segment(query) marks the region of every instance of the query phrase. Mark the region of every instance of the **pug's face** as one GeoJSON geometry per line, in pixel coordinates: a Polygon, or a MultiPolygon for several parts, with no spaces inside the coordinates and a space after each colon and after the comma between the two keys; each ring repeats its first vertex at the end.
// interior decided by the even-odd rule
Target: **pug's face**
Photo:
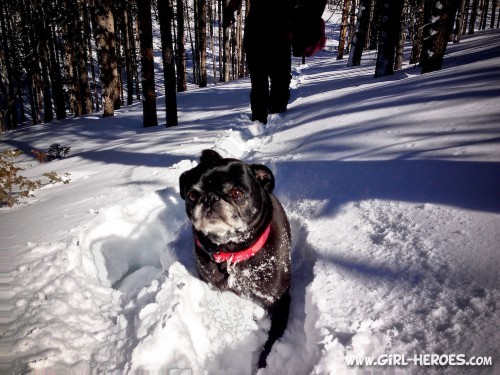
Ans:
{"type": "Polygon", "coordinates": [[[258,227],[262,222],[270,204],[268,195],[274,189],[274,176],[268,168],[262,165],[249,165],[235,159],[225,159],[213,150],[204,150],[198,166],[182,174],[180,178],[180,194],[185,201],[187,213],[197,234],[207,238],[216,245],[243,243],[251,239],[258,227]]]}

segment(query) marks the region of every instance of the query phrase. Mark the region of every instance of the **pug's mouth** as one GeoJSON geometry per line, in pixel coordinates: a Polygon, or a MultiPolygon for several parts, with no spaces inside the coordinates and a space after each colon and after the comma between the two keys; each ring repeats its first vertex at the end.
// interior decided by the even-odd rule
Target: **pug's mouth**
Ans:
{"type": "Polygon", "coordinates": [[[227,215],[227,213],[222,213],[215,210],[211,209],[204,212],[194,212],[193,219],[193,225],[196,230],[200,232],[217,245],[221,245],[231,243],[241,243],[247,241],[250,235],[248,225],[238,215],[227,215]]]}

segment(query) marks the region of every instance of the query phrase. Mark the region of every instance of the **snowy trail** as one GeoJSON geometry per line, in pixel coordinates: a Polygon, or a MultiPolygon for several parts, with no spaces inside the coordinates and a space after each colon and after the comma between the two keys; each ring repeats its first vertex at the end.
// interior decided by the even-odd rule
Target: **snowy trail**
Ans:
{"type": "Polygon", "coordinates": [[[369,67],[349,69],[326,52],[304,66],[295,66],[291,104],[286,116],[273,116],[266,127],[248,120],[248,80],[186,93],[179,97],[181,125],[175,129],[141,129],[138,104],[120,111],[114,119],[82,118],[2,137],[6,145],[41,149],[55,140],[72,146],[72,157],[37,167],[28,159],[23,162],[30,177],[52,170],[71,173],[71,184],[48,186],[18,208],[0,211],[2,239],[14,256],[12,278],[13,321],[1,337],[9,349],[9,373],[48,368],[114,373],[192,369],[192,373],[251,374],[269,323],[260,307],[232,295],[215,293],[197,279],[192,254],[191,233],[177,185],[180,174],[194,166],[203,148],[214,148],[226,156],[264,163],[272,168],[277,178],[276,192],[289,216],[293,231],[291,316],[284,337],[275,345],[263,374],[358,374],[359,367],[346,367],[347,356],[376,356],[380,354],[461,353],[471,356],[493,356],[493,366],[479,368],[465,367],[412,368],[412,373],[477,374],[500,372],[499,302],[500,184],[499,111],[500,59],[498,30],[465,39],[460,45],[451,46],[445,70],[421,77],[408,68],[387,79],[374,80],[369,67]]]}

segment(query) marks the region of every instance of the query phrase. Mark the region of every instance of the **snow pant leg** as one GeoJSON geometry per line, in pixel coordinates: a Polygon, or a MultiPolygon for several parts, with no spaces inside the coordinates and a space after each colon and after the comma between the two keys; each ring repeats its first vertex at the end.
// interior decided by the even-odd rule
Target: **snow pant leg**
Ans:
{"type": "Polygon", "coordinates": [[[269,104],[269,84],[267,64],[268,64],[268,60],[259,55],[250,45],[247,49],[247,59],[251,82],[251,89],[250,98],[252,114],[252,121],[259,121],[265,124],[267,123],[268,110],[269,104]]]}
{"type": "Polygon", "coordinates": [[[251,81],[251,87],[250,100],[252,115],[252,121],[259,121],[266,124],[267,120],[269,104],[269,60],[270,56],[268,50],[269,44],[268,35],[261,30],[261,26],[255,17],[255,8],[254,11],[250,11],[245,23],[245,35],[243,43],[246,54],[248,67],[251,81]]]}
{"type": "Polygon", "coordinates": [[[270,60],[270,79],[271,83],[270,96],[270,113],[280,113],[286,111],[290,95],[291,69],[291,43],[283,42],[274,51],[273,56],[270,60]]]}
{"type": "Polygon", "coordinates": [[[269,92],[269,83],[267,75],[261,74],[255,74],[250,73],[251,79],[251,91],[250,98],[252,114],[252,121],[259,121],[265,124],[267,123],[268,110],[269,92]]]}

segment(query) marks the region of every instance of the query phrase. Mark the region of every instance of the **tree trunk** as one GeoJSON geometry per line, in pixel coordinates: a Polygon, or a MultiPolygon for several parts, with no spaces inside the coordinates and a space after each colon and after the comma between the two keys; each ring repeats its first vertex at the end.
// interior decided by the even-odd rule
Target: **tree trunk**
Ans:
{"type": "Polygon", "coordinates": [[[51,65],[53,67],[51,70],[51,76],[53,91],[54,98],[56,110],[56,118],[59,120],[66,118],[65,98],[64,93],[62,82],[61,65],[58,57],[56,41],[55,29],[55,25],[52,25],[50,32],[49,48],[51,65]]]}
{"type": "Polygon", "coordinates": [[[31,13],[31,9],[27,9],[30,24],[29,29],[29,37],[32,49],[28,53],[32,54],[30,61],[33,65],[33,93],[34,101],[36,108],[36,118],[34,123],[38,124],[42,122],[41,114],[43,110],[43,99],[41,91],[42,86],[40,66],[38,49],[34,47],[38,44],[38,40],[35,36],[35,30],[33,18],[31,13]]]}
{"type": "MultiPolygon", "coordinates": [[[[88,34],[88,40],[87,40],[89,51],[92,51],[92,40],[94,40],[97,50],[97,34],[96,19],[91,15],[95,13],[95,7],[90,5],[89,11],[90,18],[89,16],[88,25],[87,27],[91,30],[88,34]],[[94,39],[90,38],[93,33],[94,39]]],[[[100,109],[100,104],[98,86],[96,78],[95,65],[95,61],[91,52],[90,55],[90,59],[92,79],[94,102],[94,110],[98,112],[100,109]]],[[[97,63],[98,66],[98,60],[97,63]]]]}
{"type": "Polygon", "coordinates": [[[12,40],[12,35],[10,39],[7,34],[7,27],[6,25],[8,21],[7,5],[5,3],[3,9],[0,9],[0,19],[2,35],[2,48],[4,53],[5,71],[3,79],[5,80],[8,87],[8,91],[5,91],[5,112],[6,116],[2,116],[3,120],[6,124],[5,128],[10,130],[15,129],[18,125],[17,113],[15,103],[15,84],[13,80],[13,74],[10,56],[10,47],[8,43],[8,39],[12,40]]]}
{"type": "Polygon", "coordinates": [[[359,1],[357,0],[352,0],[351,3],[349,14],[349,22],[348,27],[346,53],[350,54],[350,51],[352,43],[352,39],[353,39],[356,28],[356,10],[358,6],[359,1]]]}
{"type": "Polygon", "coordinates": [[[214,2],[210,0],[208,4],[208,9],[209,29],[210,45],[212,57],[213,82],[215,84],[217,84],[216,74],[217,68],[216,69],[215,46],[214,28],[215,18],[215,12],[213,4],[214,2]]]}
{"type": "Polygon", "coordinates": [[[218,26],[219,24],[218,31],[219,52],[218,56],[219,68],[219,81],[222,82],[224,81],[224,77],[223,54],[223,48],[220,47],[224,44],[223,15],[223,0],[219,0],[218,2],[217,0],[218,8],[218,26]]]}
{"type": "Polygon", "coordinates": [[[492,3],[491,17],[490,24],[489,28],[494,28],[495,24],[496,15],[498,4],[498,0],[493,0],[492,3]]]}
{"type": "Polygon", "coordinates": [[[198,42],[197,44],[199,60],[199,87],[207,87],[207,79],[206,60],[207,56],[206,49],[207,45],[206,40],[206,21],[207,7],[206,0],[195,0],[197,3],[197,38],[198,42]]]}
{"type": "Polygon", "coordinates": [[[422,74],[434,71],[440,70],[442,66],[444,55],[453,27],[456,12],[458,5],[456,0],[434,0],[430,3],[426,4],[426,19],[431,21],[424,30],[424,36],[423,51],[421,60],[422,74]],[[427,9],[427,4],[431,8],[427,9]]]}
{"type": "Polygon", "coordinates": [[[487,19],[489,7],[489,0],[483,0],[482,12],[481,19],[480,30],[484,30],[486,29],[487,19]]]}
{"type": "Polygon", "coordinates": [[[31,15],[28,6],[22,2],[20,4],[20,12],[23,38],[26,40],[23,46],[24,57],[24,62],[26,66],[27,76],[28,93],[31,111],[31,117],[33,125],[41,123],[36,94],[36,89],[35,85],[37,80],[36,76],[37,72],[35,71],[36,67],[36,60],[35,58],[36,50],[33,46],[34,42],[32,35],[32,27],[33,23],[31,19],[31,15]]]}
{"type": "Polygon", "coordinates": [[[410,64],[415,64],[419,63],[422,49],[423,35],[423,31],[425,19],[424,14],[425,0],[417,0],[415,7],[416,7],[415,12],[415,29],[411,54],[410,59],[410,64]]]}
{"type": "MultiPolygon", "coordinates": [[[[121,51],[121,46],[122,42],[120,32],[120,24],[119,17],[114,17],[115,43],[115,56],[117,63],[117,80],[115,88],[114,101],[114,109],[119,110],[122,104],[123,93],[122,70],[123,68],[122,63],[123,59],[121,51]]],[[[120,7],[115,4],[114,13],[121,14],[120,7]]]]}
{"type": "Polygon", "coordinates": [[[368,42],[368,49],[371,51],[376,50],[378,46],[378,42],[380,35],[380,23],[379,16],[377,10],[378,4],[378,0],[374,0],[372,6],[372,10],[371,12],[372,16],[372,20],[370,23],[368,42]]]}
{"type": "Polygon", "coordinates": [[[344,0],[343,5],[342,12],[342,16],[340,32],[339,41],[338,47],[337,60],[342,59],[343,59],[344,54],[346,37],[348,20],[349,18],[349,9],[351,0],[344,0]]]}
{"type": "Polygon", "coordinates": [[[129,11],[127,6],[124,6],[122,10],[122,26],[123,40],[123,44],[125,59],[126,76],[127,86],[127,105],[131,105],[133,102],[133,70],[132,66],[131,45],[131,39],[129,31],[129,11]]]}
{"type": "Polygon", "coordinates": [[[47,42],[46,37],[46,32],[45,27],[39,34],[40,38],[39,42],[40,54],[40,61],[42,72],[43,89],[44,111],[44,123],[48,123],[54,119],[52,104],[52,100],[51,87],[49,73],[51,69],[49,65],[48,50],[47,42]]]}
{"type": "Polygon", "coordinates": [[[500,28],[500,13],[499,11],[499,16],[497,18],[496,28],[500,28]]]}
{"type": "MultiPolygon", "coordinates": [[[[131,40],[130,39],[131,45],[131,49],[132,65],[135,87],[136,100],[141,100],[141,95],[138,68],[137,49],[138,37],[137,35],[139,30],[134,28],[134,23],[132,9],[132,5],[130,1],[128,1],[129,19],[129,33],[131,40]],[[137,33],[134,33],[134,30],[137,30],[137,33]]],[[[137,24],[137,17],[136,22],[137,24]]]]}
{"type": "Polygon", "coordinates": [[[396,48],[396,55],[395,59],[394,70],[398,70],[402,69],[404,57],[404,48],[406,37],[406,30],[405,26],[404,21],[406,17],[406,8],[403,1],[401,8],[400,20],[401,20],[400,26],[399,35],[396,48]]]}
{"type": "Polygon", "coordinates": [[[184,43],[185,34],[184,29],[184,5],[183,0],[177,0],[177,92],[183,92],[187,90],[186,69],[186,55],[184,43]]]}
{"type": "Polygon", "coordinates": [[[465,35],[467,33],[467,29],[469,20],[470,8],[470,1],[468,0],[466,0],[465,4],[464,17],[462,28],[461,35],[465,35]]]}
{"type": "Polygon", "coordinates": [[[479,0],[473,0],[472,3],[471,13],[470,18],[469,29],[468,34],[470,35],[474,34],[475,27],[478,11],[479,4],[479,0]]]}
{"type": "Polygon", "coordinates": [[[162,44],[162,52],[164,72],[166,112],[166,127],[174,126],[178,124],[177,108],[176,89],[175,64],[173,50],[172,26],[173,10],[169,0],[158,0],[158,14],[159,18],[162,44]]]}
{"type": "Polygon", "coordinates": [[[460,42],[462,33],[465,14],[465,7],[467,0],[460,0],[460,4],[459,11],[456,18],[453,43],[458,43],[460,42]]]}
{"type": "Polygon", "coordinates": [[[112,0],[96,0],[96,11],[97,39],[99,63],[101,67],[100,72],[100,79],[102,87],[103,117],[114,116],[114,98],[118,77],[117,65],[114,48],[115,47],[114,34],[114,18],[112,10],[112,0]]]}
{"type": "Polygon", "coordinates": [[[357,18],[356,30],[352,40],[352,46],[350,50],[349,58],[348,62],[348,66],[359,66],[361,62],[362,53],[365,47],[370,18],[370,14],[372,5],[372,0],[361,0],[359,6],[357,18]]]}
{"type": "Polygon", "coordinates": [[[138,12],[138,20],[140,31],[141,61],[143,104],[143,126],[146,127],[157,126],[156,97],[154,75],[153,44],[152,24],[151,15],[151,4],[150,0],[137,0],[138,12]]]}
{"type": "Polygon", "coordinates": [[[242,6],[240,5],[237,21],[237,29],[236,33],[237,37],[237,78],[244,78],[244,69],[245,63],[244,56],[245,56],[243,48],[243,24],[244,22],[243,17],[242,6]]]}
{"type": "MultiPolygon", "coordinates": [[[[193,74],[193,79],[195,83],[198,82],[197,68],[197,64],[198,62],[196,57],[197,49],[195,47],[192,35],[190,24],[190,20],[188,6],[186,6],[185,9],[185,20],[187,21],[187,25],[189,36],[190,43],[191,47],[192,57],[192,62],[193,68],[192,66],[193,74]]],[[[194,23],[196,27],[196,22],[194,22],[194,23]]],[[[196,35],[195,38],[196,40],[196,35]]]]}
{"type": "MultiPolygon", "coordinates": [[[[223,28],[223,82],[228,82],[230,79],[230,27],[225,27],[227,28],[223,28]]],[[[222,0],[220,1],[224,1],[224,10],[227,6],[229,0],[222,0]]]]}
{"type": "Polygon", "coordinates": [[[394,70],[395,52],[399,34],[401,21],[400,17],[403,4],[403,0],[392,1],[388,0],[377,0],[376,12],[380,21],[380,33],[375,72],[375,78],[393,74],[394,70]]]}
{"type": "Polygon", "coordinates": [[[85,9],[83,12],[79,4],[74,4],[68,0],[63,2],[64,6],[64,13],[66,17],[66,21],[63,28],[64,33],[66,56],[66,70],[70,84],[70,108],[75,116],[80,116],[92,111],[92,107],[88,77],[87,62],[87,56],[85,38],[85,29],[84,25],[85,19],[85,9]]]}

